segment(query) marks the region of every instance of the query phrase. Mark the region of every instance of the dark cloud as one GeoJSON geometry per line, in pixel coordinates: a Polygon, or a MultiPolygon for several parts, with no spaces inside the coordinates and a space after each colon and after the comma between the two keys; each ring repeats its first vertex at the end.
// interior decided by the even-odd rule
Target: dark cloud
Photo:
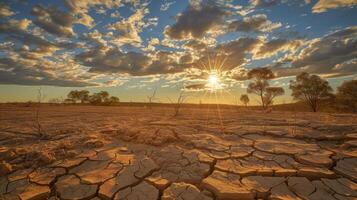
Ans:
{"type": "Polygon", "coordinates": [[[0,23],[0,33],[6,36],[8,41],[12,41],[21,44],[22,48],[12,49],[13,50],[24,56],[35,56],[33,55],[41,56],[41,54],[46,55],[51,55],[53,52],[62,48],[68,49],[72,49],[78,47],[78,44],[70,42],[62,41],[64,42],[52,42],[48,41],[45,37],[41,37],[41,35],[36,35],[28,31],[28,27],[31,23],[29,19],[15,20],[12,19],[5,22],[0,23]]]}
{"type": "Polygon", "coordinates": [[[355,61],[357,57],[357,26],[349,27],[345,29],[334,32],[324,37],[312,40],[308,46],[301,51],[298,55],[291,58],[286,58],[286,60],[281,63],[291,60],[291,67],[277,67],[273,69],[279,74],[279,76],[297,75],[295,74],[303,71],[316,74],[323,74],[327,76],[343,76],[357,73],[357,69],[355,61]]]}
{"type": "Polygon", "coordinates": [[[158,74],[162,74],[182,72],[182,71],[190,66],[189,64],[183,63],[182,64],[177,62],[177,56],[175,53],[160,51],[156,52],[156,54],[151,56],[142,53],[136,52],[123,52],[116,48],[108,49],[105,47],[101,48],[96,48],[90,51],[84,52],[76,56],[76,60],[82,64],[86,66],[90,67],[90,72],[103,73],[124,73],[136,76],[140,76],[158,74]]]}
{"type": "MultiPolygon", "coordinates": [[[[247,37],[241,37],[239,39],[225,43],[220,44],[212,49],[203,52],[201,57],[196,61],[195,61],[193,66],[202,69],[220,68],[220,70],[228,71],[233,70],[237,68],[246,64],[249,58],[256,59],[268,58],[275,55],[280,52],[288,52],[293,53],[305,42],[302,40],[294,40],[276,39],[269,41],[265,41],[264,39],[247,37]]],[[[245,79],[245,77],[241,78],[241,73],[237,73],[239,77],[233,79],[245,79]]]]}
{"type": "Polygon", "coordinates": [[[206,84],[202,83],[197,83],[199,84],[194,84],[185,86],[185,87],[184,89],[188,91],[198,91],[207,89],[206,84]]]}
{"type": "Polygon", "coordinates": [[[187,64],[192,63],[193,59],[191,55],[192,54],[188,54],[188,53],[180,57],[179,63],[183,64],[187,64]]]}
{"type": "Polygon", "coordinates": [[[243,67],[238,67],[232,70],[227,73],[227,77],[228,77],[234,80],[241,81],[248,80],[249,78],[248,79],[248,74],[249,70],[247,68],[243,67]]]}
{"type": "Polygon", "coordinates": [[[189,40],[188,42],[184,44],[184,47],[188,48],[192,50],[199,51],[205,50],[207,48],[207,44],[199,40],[189,40]]]}
{"type": "Polygon", "coordinates": [[[75,21],[75,20],[74,16],[70,13],[66,12],[64,12],[54,7],[50,8],[47,8],[40,5],[37,5],[32,8],[31,14],[37,17],[37,19],[33,22],[37,25],[46,31],[52,34],[63,37],[70,37],[74,35],[74,33],[72,29],[72,26],[75,21]]]}
{"type": "Polygon", "coordinates": [[[84,80],[79,77],[61,76],[56,75],[55,71],[52,71],[50,66],[47,65],[50,63],[43,62],[45,63],[36,62],[32,60],[9,58],[0,58],[0,84],[7,84],[30,85],[48,85],[68,87],[77,87],[94,86],[98,84],[90,83],[84,80]]]}
{"type": "Polygon", "coordinates": [[[198,5],[191,5],[182,13],[177,17],[176,23],[171,26],[166,27],[165,32],[166,35],[173,39],[181,39],[198,38],[202,38],[207,32],[211,31],[219,25],[223,23],[224,17],[229,14],[220,7],[215,4],[211,3],[202,3],[198,5]]]}
{"type": "Polygon", "coordinates": [[[31,74],[22,74],[20,75],[17,73],[6,71],[1,71],[0,69],[0,84],[6,84],[27,85],[46,85],[51,86],[72,87],[80,87],[97,86],[97,84],[85,82],[85,81],[70,80],[58,79],[53,79],[49,77],[40,77],[42,78],[35,77],[31,74]]]}
{"type": "Polygon", "coordinates": [[[226,43],[221,44],[216,47],[215,50],[221,56],[220,60],[222,60],[223,64],[222,68],[225,70],[229,70],[237,67],[240,66],[246,62],[246,58],[248,54],[252,54],[252,52],[262,44],[262,40],[255,38],[240,38],[237,40],[226,43]]]}
{"type": "Polygon", "coordinates": [[[293,40],[279,39],[275,39],[268,42],[261,46],[254,56],[256,58],[265,58],[270,57],[274,55],[278,52],[292,52],[294,53],[303,43],[303,41],[301,40],[293,40]]]}
{"type": "Polygon", "coordinates": [[[263,14],[259,14],[249,17],[244,17],[243,19],[234,21],[230,23],[228,27],[229,31],[246,32],[270,32],[275,29],[280,27],[282,25],[279,23],[274,23],[267,19],[267,16],[263,14]]]}
{"type": "Polygon", "coordinates": [[[46,53],[47,52],[51,49],[56,48],[57,45],[37,35],[32,34],[27,31],[28,27],[31,22],[30,20],[24,19],[22,20],[10,20],[6,22],[0,23],[0,34],[6,35],[8,41],[18,42],[19,43],[26,46],[26,47],[30,47],[39,53],[40,52],[46,53]]]}

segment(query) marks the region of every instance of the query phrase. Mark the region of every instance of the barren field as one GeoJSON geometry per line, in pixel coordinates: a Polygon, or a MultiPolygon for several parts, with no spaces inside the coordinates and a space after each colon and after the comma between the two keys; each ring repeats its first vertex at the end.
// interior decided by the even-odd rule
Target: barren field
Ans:
{"type": "Polygon", "coordinates": [[[226,109],[219,112],[215,109],[182,109],[179,116],[173,117],[173,108],[155,107],[151,109],[142,107],[41,106],[39,110],[39,121],[35,116],[36,107],[26,107],[4,105],[0,107],[0,199],[29,199],[33,200],[50,199],[130,199],[145,200],[168,199],[196,200],[225,199],[278,199],[351,200],[357,198],[357,115],[343,114],[278,112],[264,113],[260,111],[226,109]],[[37,128],[39,123],[43,129],[40,134],[37,128]]]}

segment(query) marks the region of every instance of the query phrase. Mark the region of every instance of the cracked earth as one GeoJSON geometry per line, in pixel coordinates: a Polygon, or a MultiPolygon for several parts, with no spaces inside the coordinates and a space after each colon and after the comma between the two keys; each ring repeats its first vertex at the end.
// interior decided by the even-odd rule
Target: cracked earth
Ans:
{"type": "Polygon", "coordinates": [[[180,116],[172,118],[173,108],[115,107],[63,106],[42,106],[40,114],[40,122],[46,134],[45,138],[39,137],[34,128],[34,107],[0,106],[0,199],[40,200],[45,199],[86,199],[97,200],[104,199],[153,200],[162,199],[166,200],[261,199],[290,200],[306,199],[317,200],[348,200],[357,199],[357,115],[345,114],[275,112],[269,113],[229,109],[218,112],[214,109],[183,109],[180,116]]]}

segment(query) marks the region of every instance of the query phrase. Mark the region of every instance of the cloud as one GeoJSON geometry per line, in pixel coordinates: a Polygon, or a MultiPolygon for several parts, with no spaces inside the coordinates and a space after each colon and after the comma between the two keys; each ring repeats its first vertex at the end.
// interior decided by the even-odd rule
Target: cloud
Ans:
{"type": "Polygon", "coordinates": [[[314,13],[320,13],[325,12],[330,9],[335,9],[343,7],[352,7],[356,5],[357,4],[357,0],[318,0],[318,2],[313,6],[312,11],[314,13]]]}
{"type": "Polygon", "coordinates": [[[184,64],[189,64],[193,62],[193,56],[192,58],[191,54],[188,53],[180,57],[179,62],[179,63],[184,64]]]}
{"type": "Polygon", "coordinates": [[[29,28],[28,27],[32,22],[32,21],[25,18],[20,20],[11,19],[3,23],[0,23],[0,32],[3,32],[10,33],[14,31],[14,32],[25,31],[29,28]]]}
{"type": "Polygon", "coordinates": [[[4,34],[9,42],[13,42],[15,45],[10,49],[1,49],[5,52],[8,51],[12,51],[26,58],[36,59],[40,57],[49,56],[53,56],[53,53],[60,49],[64,48],[68,50],[79,47],[78,45],[64,40],[62,41],[55,41],[51,42],[41,35],[41,32],[31,31],[30,32],[29,27],[32,23],[31,21],[25,18],[26,19],[19,20],[11,19],[7,21],[0,24],[0,34],[4,34]]]}
{"type": "Polygon", "coordinates": [[[148,9],[144,8],[140,9],[137,9],[134,14],[133,14],[126,19],[124,19],[121,21],[111,24],[110,23],[107,27],[109,31],[110,30],[115,31],[113,37],[111,41],[119,46],[121,46],[125,44],[129,44],[133,46],[140,47],[142,42],[141,38],[139,34],[142,30],[143,28],[146,24],[143,19],[149,13],[148,9]]]}
{"type": "Polygon", "coordinates": [[[165,11],[169,9],[171,5],[172,5],[176,2],[174,1],[167,1],[167,0],[162,3],[164,4],[161,4],[160,9],[161,11],[165,11]]]}
{"type": "MultiPolygon", "coordinates": [[[[61,45],[60,43],[56,44],[48,41],[44,38],[39,35],[33,35],[35,34],[28,32],[28,28],[32,22],[29,20],[25,18],[26,19],[19,20],[11,19],[3,23],[0,23],[0,33],[6,35],[8,41],[13,41],[14,43],[22,45],[22,50],[19,52],[24,52],[23,50],[32,47],[30,48],[35,51],[32,52],[37,54],[44,53],[52,53],[57,47],[66,46],[62,43],[61,45]]],[[[26,55],[30,55],[28,54],[23,54],[26,55]]]]}
{"type": "Polygon", "coordinates": [[[97,13],[101,13],[106,10],[103,9],[105,8],[109,9],[114,8],[118,8],[122,6],[123,5],[121,0],[93,0],[87,1],[69,0],[65,0],[65,6],[69,9],[71,14],[76,17],[75,18],[75,23],[82,24],[85,26],[90,27],[94,27],[95,23],[93,18],[88,14],[89,10],[93,7],[97,8],[97,13]]]}
{"type": "Polygon", "coordinates": [[[321,38],[314,39],[308,42],[308,44],[298,55],[286,58],[281,63],[291,62],[291,67],[278,67],[272,68],[277,72],[278,76],[286,76],[295,75],[298,73],[303,71],[326,76],[343,76],[357,73],[357,69],[355,60],[357,57],[357,26],[352,26],[332,33],[321,38]]]}
{"type": "Polygon", "coordinates": [[[154,51],[156,47],[155,46],[160,44],[160,42],[158,38],[151,38],[148,43],[148,45],[146,49],[146,50],[150,51],[154,51]]]}
{"type": "MultiPolygon", "coordinates": [[[[239,69],[245,65],[248,61],[266,58],[276,55],[280,52],[281,53],[287,53],[285,52],[295,53],[300,46],[304,44],[303,40],[295,39],[297,40],[278,39],[274,39],[269,41],[265,41],[265,39],[260,37],[256,38],[248,37],[241,37],[239,39],[224,43],[222,43],[208,50],[207,49],[201,53],[202,56],[198,60],[194,60],[193,66],[197,68],[204,69],[218,69],[224,71],[229,71],[239,69]]],[[[241,70],[238,72],[240,73],[232,72],[233,73],[238,74],[237,77],[241,77],[241,70]]],[[[244,78],[233,78],[236,79],[246,79],[244,78]]],[[[235,74],[230,76],[236,76],[235,74]]]]}
{"type": "Polygon", "coordinates": [[[250,4],[255,7],[270,7],[276,5],[278,2],[278,0],[250,0],[250,4]]]}
{"type": "Polygon", "coordinates": [[[87,1],[69,0],[65,0],[65,5],[70,9],[74,11],[83,11],[87,12],[90,7],[97,6],[102,5],[100,6],[105,6],[106,8],[119,7],[121,6],[123,1],[121,0],[93,0],[87,1]]]}
{"type": "MultiPolygon", "coordinates": [[[[237,40],[221,44],[216,47],[215,50],[219,56],[216,58],[218,59],[220,64],[224,70],[228,70],[233,69],[240,66],[245,63],[246,63],[246,57],[248,54],[252,54],[262,43],[263,41],[257,38],[239,38],[237,40]]],[[[207,58],[205,58],[205,60],[210,60],[207,58]]]]}
{"type": "Polygon", "coordinates": [[[200,40],[191,40],[187,41],[184,45],[184,47],[185,47],[190,50],[196,51],[200,51],[204,50],[208,47],[206,43],[200,40]]]}
{"type": "Polygon", "coordinates": [[[74,35],[74,33],[72,29],[72,24],[74,23],[75,19],[71,13],[61,11],[54,7],[50,8],[46,8],[40,5],[37,5],[32,8],[31,14],[37,17],[37,19],[33,22],[37,25],[49,33],[59,36],[64,37],[70,37],[74,35]]]}
{"type": "Polygon", "coordinates": [[[193,84],[185,86],[184,89],[186,91],[199,91],[206,90],[207,88],[205,83],[199,83],[197,84],[193,84]]]}
{"type": "Polygon", "coordinates": [[[71,87],[81,87],[96,86],[97,84],[85,82],[86,81],[71,80],[61,79],[57,79],[49,77],[35,77],[30,74],[30,72],[23,72],[20,74],[15,72],[3,71],[0,70],[0,84],[6,84],[27,85],[48,85],[52,86],[71,87]]]}
{"type": "Polygon", "coordinates": [[[85,33],[84,33],[82,38],[87,41],[91,43],[94,43],[96,47],[97,46],[103,46],[107,45],[107,40],[106,42],[103,38],[103,34],[98,31],[99,30],[94,30],[93,32],[85,33]]]}
{"type": "Polygon", "coordinates": [[[212,3],[202,3],[197,5],[190,4],[186,10],[177,16],[176,23],[172,25],[165,28],[165,35],[172,39],[184,39],[197,38],[201,38],[209,32],[215,31],[224,21],[224,17],[229,14],[217,5],[212,3]]]}
{"type": "Polygon", "coordinates": [[[69,53],[71,49],[79,47],[77,44],[69,42],[66,40],[57,40],[49,41],[37,29],[31,29],[32,25],[31,21],[27,19],[17,20],[11,19],[0,23],[0,33],[6,37],[9,44],[4,46],[0,50],[1,54],[0,61],[0,84],[38,85],[74,86],[75,87],[90,86],[97,85],[94,83],[90,83],[86,70],[77,64],[73,62],[67,54],[58,53],[59,50],[65,50],[69,53]]]}
{"type": "Polygon", "coordinates": [[[84,25],[85,26],[90,27],[90,28],[95,26],[95,24],[94,20],[91,16],[86,13],[78,13],[77,16],[75,23],[84,25]]]}
{"type": "Polygon", "coordinates": [[[258,59],[271,57],[279,52],[290,52],[295,53],[296,50],[304,43],[303,40],[295,40],[279,39],[275,39],[268,42],[264,43],[254,55],[254,58],[258,59]]]}
{"type": "Polygon", "coordinates": [[[249,17],[245,17],[241,20],[237,20],[230,23],[228,27],[229,31],[246,32],[270,32],[275,29],[281,27],[281,23],[274,23],[267,19],[267,16],[263,14],[260,14],[249,17]]]}
{"type": "Polygon", "coordinates": [[[70,62],[63,62],[60,64],[56,62],[43,59],[28,59],[20,57],[19,55],[14,54],[5,58],[0,58],[0,84],[7,84],[30,85],[48,85],[68,87],[77,87],[94,86],[97,84],[86,81],[86,77],[82,77],[81,71],[77,66],[70,62]]]}
{"type": "Polygon", "coordinates": [[[0,18],[5,17],[9,17],[15,14],[13,13],[15,12],[12,12],[9,6],[3,3],[0,3],[0,18]]]}
{"type": "Polygon", "coordinates": [[[158,51],[153,55],[150,56],[142,53],[130,51],[131,52],[123,52],[117,48],[111,48],[104,47],[100,48],[95,48],[89,51],[81,53],[76,56],[76,61],[77,61],[86,66],[90,67],[90,72],[111,74],[115,73],[120,74],[127,74],[135,76],[142,76],[160,74],[176,73],[181,72],[190,67],[190,65],[184,64],[179,63],[179,58],[177,53],[168,52],[162,51],[158,51]]]}

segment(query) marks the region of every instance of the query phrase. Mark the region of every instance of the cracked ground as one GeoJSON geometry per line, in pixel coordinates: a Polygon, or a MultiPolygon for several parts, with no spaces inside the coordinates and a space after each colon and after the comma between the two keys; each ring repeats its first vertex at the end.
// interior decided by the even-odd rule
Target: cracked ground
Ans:
{"type": "Polygon", "coordinates": [[[40,134],[36,128],[35,107],[0,106],[0,199],[40,200],[45,199],[123,199],[134,200],[179,199],[183,200],[240,199],[265,199],[288,200],[308,199],[317,200],[348,200],[357,199],[357,115],[345,114],[278,112],[264,113],[260,111],[227,109],[223,110],[190,108],[181,109],[179,117],[172,117],[174,109],[167,107],[112,107],[70,106],[40,106],[40,122],[42,129],[40,134]]]}

